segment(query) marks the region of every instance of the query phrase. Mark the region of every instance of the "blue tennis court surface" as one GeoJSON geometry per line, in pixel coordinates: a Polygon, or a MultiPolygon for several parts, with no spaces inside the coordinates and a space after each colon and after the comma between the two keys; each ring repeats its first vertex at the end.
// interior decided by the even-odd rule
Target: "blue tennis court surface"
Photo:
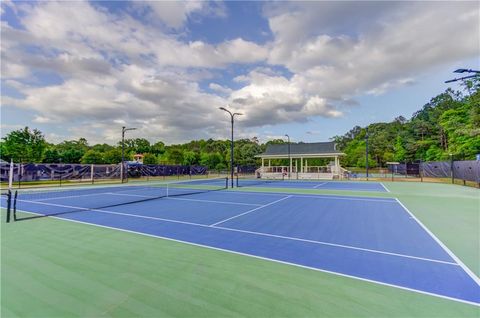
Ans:
{"type": "MultiPolygon", "coordinates": [[[[184,242],[314,269],[388,285],[473,304],[480,305],[480,287],[477,278],[468,272],[464,265],[433,236],[417,220],[400,202],[392,198],[366,198],[342,196],[306,195],[228,191],[218,191],[179,197],[172,197],[106,208],[59,215],[58,218],[184,242]]],[[[18,202],[18,209],[43,215],[59,213],[66,209],[73,210],[92,205],[92,200],[117,200],[123,196],[148,196],[144,189],[126,189],[120,193],[84,193],[82,197],[70,195],[67,190],[64,196],[58,195],[37,200],[22,200],[18,202]]]]}
{"type": "Polygon", "coordinates": [[[237,184],[241,187],[263,187],[301,189],[335,190],[365,191],[388,192],[388,190],[382,183],[376,182],[343,181],[339,181],[325,180],[321,181],[317,180],[316,181],[298,180],[284,180],[252,179],[239,179],[237,184]]]}

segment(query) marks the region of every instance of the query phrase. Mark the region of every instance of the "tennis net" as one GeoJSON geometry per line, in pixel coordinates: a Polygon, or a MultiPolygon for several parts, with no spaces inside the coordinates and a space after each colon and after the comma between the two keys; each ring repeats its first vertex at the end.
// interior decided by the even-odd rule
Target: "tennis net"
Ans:
{"type": "Polygon", "coordinates": [[[238,176],[237,175],[236,182],[236,186],[239,187],[246,187],[262,185],[268,185],[268,184],[286,180],[285,179],[285,177],[282,173],[282,175],[276,178],[264,178],[266,177],[258,178],[246,178],[238,176]]]}
{"type": "Polygon", "coordinates": [[[196,179],[192,180],[162,183],[147,183],[129,184],[118,186],[100,186],[84,188],[52,189],[18,190],[13,194],[13,219],[16,221],[43,217],[54,216],[85,211],[102,209],[147,201],[169,197],[190,195],[227,189],[228,185],[228,178],[212,178],[208,179],[196,179]],[[32,213],[35,215],[17,215],[17,210],[32,213]]]}

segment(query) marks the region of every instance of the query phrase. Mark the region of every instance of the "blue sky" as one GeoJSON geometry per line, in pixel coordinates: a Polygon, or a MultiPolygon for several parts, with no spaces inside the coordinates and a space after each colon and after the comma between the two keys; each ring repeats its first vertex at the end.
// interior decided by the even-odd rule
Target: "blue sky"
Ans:
{"type": "Polygon", "coordinates": [[[408,118],[432,97],[446,90],[445,80],[454,77],[453,70],[460,67],[479,68],[479,2],[221,2],[139,2],[115,1],[23,2],[1,1],[2,102],[1,111],[2,135],[26,125],[40,129],[52,143],[86,136],[90,143],[117,143],[122,125],[138,128],[131,136],[174,143],[203,138],[228,138],[228,123],[226,114],[217,109],[223,105],[245,114],[238,120],[236,134],[238,138],[258,137],[262,142],[288,134],[296,141],[323,141],[346,132],[356,125],[364,126],[373,122],[390,121],[401,114],[408,118]]]}

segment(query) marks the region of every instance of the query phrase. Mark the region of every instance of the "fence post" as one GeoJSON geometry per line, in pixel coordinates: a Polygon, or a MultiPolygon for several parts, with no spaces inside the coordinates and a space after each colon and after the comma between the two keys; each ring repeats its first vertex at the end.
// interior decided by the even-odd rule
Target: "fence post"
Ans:
{"type": "Polygon", "coordinates": [[[422,167],[423,167],[422,161],[420,161],[419,166],[419,173],[421,181],[422,183],[423,181],[423,171],[422,167]]]}
{"type": "Polygon", "coordinates": [[[23,168],[22,163],[19,163],[18,176],[18,188],[22,187],[21,186],[22,173],[23,171],[22,172],[23,168]]]}
{"type": "Polygon", "coordinates": [[[450,154],[450,161],[451,177],[451,183],[454,184],[454,173],[453,160],[453,156],[454,155],[450,154]]]}

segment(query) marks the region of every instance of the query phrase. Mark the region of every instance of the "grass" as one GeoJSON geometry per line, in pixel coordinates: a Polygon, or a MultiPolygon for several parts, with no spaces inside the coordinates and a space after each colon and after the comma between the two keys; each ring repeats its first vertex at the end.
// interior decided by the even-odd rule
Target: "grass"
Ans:
{"type": "MultiPolygon", "coordinates": [[[[479,317],[478,307],[434,297],[306,269],[160,239],[48,218],[8,224],[1,223],[1,317],[64,317],[68,316],[165,317],[283,316],[296,317],[304,316],[319,317],[479,317]]],[[[377,196],[396,196],[478,275],[479,272],[479,190],[446,184],[384,183],[393,192],[377,196]]],[[[365,194],[347,191],[315,191],[315,193],[352,195],[365,194]]],[[[300,194],[310,192],[297,190],[300,194]]]]}

